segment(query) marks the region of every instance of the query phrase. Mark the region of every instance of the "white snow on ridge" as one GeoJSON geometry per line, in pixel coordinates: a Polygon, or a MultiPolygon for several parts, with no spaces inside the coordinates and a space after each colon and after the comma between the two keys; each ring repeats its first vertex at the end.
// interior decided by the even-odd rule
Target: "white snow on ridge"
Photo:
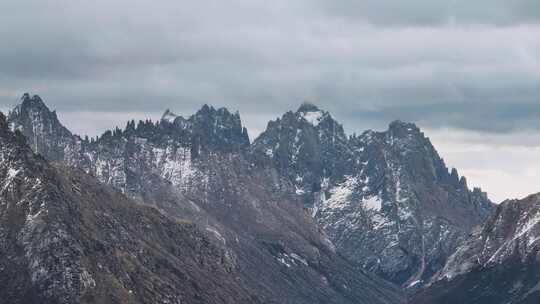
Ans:
{"type": "Polygon", "coordinates": [[[18,170],[11,168],[9,168],[5,178],[4,182],[2,186],[1,192],[5,191],[20,171],[20,169],[18,170]]]}
{"type": "Polygon", "coordinates": [[[416,280],[414,281],[407,286],[408,288],[413,287],[422,282],[422,280],[416,280]]]}
{"type": "Polygon", "coordinates": [[[527,233],[534,227],[540,223],[540,213],[538,213],[530,219],[525,223],[523,224],[521,228],[513,239],[513,240],[517,239],[521,237],[527,233]]]}
{"type": "Polygon", "coordinates": [[[289,253],[291,254],[283,253],[279,253],[279,254],[276,258],[279,262],[289,268],[293,266],[308,266],[308,262],[299,255],[295,253],[289,253]]]}
{"type": "Polygon", "coordinates": [[[382,202],[378,196],[373,196],[368,198],[367,198],[362,201],[363,206],[367,209],[370,210],[376,211],[380,211],[382,207],[382,202]]]}
{"type": "Polygon", "coordinates": [[[322,118],[323,114],[321,111],[310,111],[308,112],[302,113],[302,117],[313,126],[317,126],[320,122],[322,118]]]}
{"type": "Polygon", "coordinates": [[[331,195],[329,199],[325,203],[325,208],[332,209],[342,209],[350,203],[350,196],[352,195],[354,187],[357,183],[357,179],[352,177],[348,177],[346,181],[338,185],[330,190],[331,195]]]}
{"type": "Polygon", "coordinates": [[[198,170],[191,160],[191,153],[189,149],[183,148],[174,149],[170,147],[164,149],[155,147],[151,149],[155,157],[154,162],[156,167],[159,169],[161,176],[172,183],[173,185],[181,187],[183,189],[187,189],[190,184],[197,175],[198,170]]]}
{"type": "Polygon", "coordinates": [[[7,173],[7,177],[8,179],[12,179],[18,174],[20,170],[12,169],[14,168],[9,168],[7,173]]]}
{"type": "Polygon", "coordinates": [[[384,228],[393,223],[391,221],[387,221],[387,218],[380,214],[376,214],[371,217],[371,222],[373,226],[373,229],[376,230],[384,228]]]}
{"type": "Polygon", "coordinates": [[[219,240],[224,244],[226,244],[226,240],[216,228],[209,226],[205,228],[207,229],[206,230],[210,232],[219,240]]]}
{"type": "Polygon", "coordinates": [[[527,237],[527,245],[529,246],[533,245],[536,241],[536,237],[533,235],[528,235],[531,230],[535,227],[540,224],[540,213],[537,213],[524,223],[520,225],[520,228],[512,238],[504,242],[491,256],[488,260],[486,264],[503,261],[506,255],[512,251],[514,247],[514,242],[520,239],[524,236],[527,237]]]}
{"type": "MultiPolygon", "coordinates": [[[[323,209],[342,209],[351,204],[351,196],[358,185],[358,178],[354,177],[348,177],[344,182],[336,186],[330,190],[331,196],[324,202],[323,209]]],[[[382,209],[382,202],[381,198],[377,194],[372,196],[366,197],[359,203],[363,208],[367,210],[378,212],[382,209]]]]}

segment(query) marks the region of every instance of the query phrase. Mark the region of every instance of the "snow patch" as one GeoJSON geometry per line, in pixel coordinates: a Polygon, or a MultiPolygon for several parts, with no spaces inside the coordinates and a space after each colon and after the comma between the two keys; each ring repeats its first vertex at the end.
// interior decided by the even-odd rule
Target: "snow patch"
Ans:
{"type": "Polygon", "coordinates": [[[309,266],[308,265],[307,261],[298,255],[294,253],[291,253],[289,256],[299,262],[305,266],[309,266]]]}
{"type": "Polygon", "coordinates": [[[375,214],[375,215],[371,217],[371,222],[374,230],[377,230],[388,226],[392,222],[388,222],[386,218],[379,214],[375,214]]]}
{"type": "Polygon", "coordinates": [[[20,171],[20,169],[17,170],[12,168],[9,168],[7,172],[6,176],[1,192],[7,191],[6,190],[19,173],[20,171]]]}
{"type": "Polygon", "coordinates": [[[407,286],[407,288],[410,288],[415,286],[422,282],[422,280],[416,280],[414,281],[407,286]]]}
{"type": "Polygon", "coordinates": [[[344,182],[331,189],[330,192],[331,194],[329,199],[325,203],[325,207],[329,209],[342,209],[350,204],[350,198],[353,192],[354,187],[357,185],[358,181],[355,177],[348,177],[344,182]]]}
{"type": "Polygon", "coordinates": [[[295,253],[288,253],[290,254],[284,253],[278,253],[280,254],[276,257],[279,262],[289,268],[293,266],[308,266],[308,262],[299,255],[295,253]]]}
{"type": "Polygon", "coordinates": [[[20,172],[20,170],[12,169],[14,168],[9,168],[8,172],[7,173],[7,178],[12,179],[20,172]]]}
{"type": "Polygon", "coordinates": [[[369,210],[376,211],[380,211],[382,207],[382,203],[381,199],[377,196],[373,196],[363,200],[362,203],[365,208],[369,210]]]}
{"type": "Polygon", "coordinates": [[[314,126],[318,126],[318,125],[322,119],[323,115],[324,114],[320,111],[310,111],[302,113],[302,117],[309,123],[314,126]]]}
{"type": "MultiPolygon", "coordinates": [[[[540,224],[540,213],[537,213],[525,223],[521,227],[517,232],[512,239],[508,240],[502,244],[488,260],[486,264],[489,264],[498,261],[502,260],[503,254],[512,250],[514,242],[527,234],[531,229],[540,224]]],[[[530,246],[536,241],[534,236],[529,236],[527,243],[530,246]]]]}
{"type": "Polygon", "coordinates": [[[207,227],[206,226],[206,230],[210,232],[219,240],[224,244],[226,244],[226,240],[219,232],[218,230],[213,227],[209,227],[211,226],[207,227]]]}
{"type": "Polygon", "coordinates": [[[175,149],[170,146],[164,149],[160,148],[153,148],[153,153],[155,157],[155,165],[159,170],[160,175],[174,185],[177,186],[183,190],[187,190],[190,186],[191,182],[195,180],[195,178],[198,174],[198,170],[191,161],[191,151],[186,148],[177,148],[175,149]]]}

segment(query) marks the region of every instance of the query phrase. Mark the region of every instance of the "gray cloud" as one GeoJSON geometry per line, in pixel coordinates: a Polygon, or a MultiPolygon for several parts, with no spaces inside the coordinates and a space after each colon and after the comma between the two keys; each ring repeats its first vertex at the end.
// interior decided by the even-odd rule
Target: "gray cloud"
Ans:
{"type": "Polygon", "coordinates": [[[419,0],[405,1],[387,1],[367,0],[357,1],[353,0],[333,1],[320,0],[320,5],[326,12],[350,18],[361,19],[374,24],[387,26],[418,25],[434,25],[459,23],[464,24],[485,24],[502,25],[537,22],[540,20],[540,2],[533,0],[517,0],[513,1],[503,0],[484,0],[470,1],[464,0],[442,1],[419,0]]]}
{"type": "Polygon", "coordinates": [[[483,186],[497,201],[509,196],[520,196],[536,191],[540,163],[536,158],[540,145],[540,2],[536,0],[427,1],[317,0],[206,0],[192,1],[104,0],[84,1],[62,0],[0,0],[0,111],[14,106],[22,93],[27,91],[41,95],[67,125],[77,133],[95,135],[130,118],[158,117],[166,107],[187,116],[205,103],[239,109],[252,137],[264,129],[268,121],[308,100],[332,112],[351,134],[368,128],[383,129],[393,119],[415,121],[431,137],[445,159],[467,176],[471,184],[483,186]]]}
{"type": "Polygon", "coordinates": [[[540,117],[540,103],[521,103],[503,102],[499,103],[487,102],[451,102],[449,103],[423,104],[421,105],[398,105],[374,110],[360,111],[351,110],[347,115],[348,120],[358,119],[363,121],[363,125],[370,124],[380,127],[380,122],[386,122],[398,119],[405,121],[414,121],[422,126],[439,128],[452,127],[474,131],[507,134],[522,132],[538,131],[540,124],[537,119],[540,117]]]}
{"type": "MultiPolygon", "coordinates": [[[[540,81],[540,26],[536,1],[481,1],[471,4],[460,0],[446,3],[420,0],[397,3],[390,1],[229,1],[205,0],[194,2],[160,1],[159,6],[149,1],[95,1],[91,2],[57,1],[7,1],[0,3],[0,18],[3,23],[0,33],[0,103],[8,108],[24,90],[39,94],[61,113],[96,112],[150,112],[154,114],[168,107],[186,115],[205,103],[239,109],[255,134],[267,123],[260,118],[276,117],[307,99],[331,111],[353,132],[365,127],[383,125],[395,118],[416,121],[428,127],[452,127],[493,132],[511,132],[524,128],[540,129],[537,121],[540,81]]],[[[86,132],[94,133],[106,127],[100,120],[86,132]]]]}

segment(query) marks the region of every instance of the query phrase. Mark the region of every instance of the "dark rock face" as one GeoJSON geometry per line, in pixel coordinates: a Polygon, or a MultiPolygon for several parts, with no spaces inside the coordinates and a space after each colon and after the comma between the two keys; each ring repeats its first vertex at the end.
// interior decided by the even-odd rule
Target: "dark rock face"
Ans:
{"type": "Polygon", "coordinates": [[[21,98],[21,103],[12,110],[9,114],[8,119],[8,123],[14,128],[21,130],[26,138],[28,143],[34,151],[38,151],[46,158],[52,160],[64,160],[64,148],[74,144],[75,137],[64,126],[59,123],[56,113],[49,111],[39,96],[35,95],[31,97],[27,92],[21,98]]]}
{"type": "Polygon", "coordinates": [[[540,297],[540,267],[540,194],[534,194],[522,200],[512,200],[503,202],[496,210],[481,229],[476,230],[467,242],[459,248],[427,289],[417,294],[412,303],[540,303],[540,297]]]}
{"type": "MultiPolygon", "coordinates": [[[[403,303],[403,297],[396,288],[346,260],[336,253],[332,244],[291,192],[291,185],[271,166],[257,166],[253,161],[246,130],[242,126],[238,114],[232,114],[225,109],[216,109],[206,106],[186,120],[167,111],[160,122],[129,122],[124,130],[109,131],[96,140],[83,140],[78,144],[65,145],[63,162],[69,166],[80,168],[104,183],[112,185],[127,195],[147,205],[152,205],[175,219],[188,219],[201,229],[212,244],[224,253],[224,262],[235,275],[243,289],[262,303],[403,303]]],[[[14,127],[23,130],[29,127],[12,123],[14,127]]]]}
{"type": "Polygon", "coordinates": [[[269,123],[267,129],[252,144],[255,155],[266,156],[295,187],[297,193],[312,210],[313,216],[324,229],[339,252],[348,258],[360,263],[367,269],[405,287],[418,287],[444,266],[446,260],[464,240],[474,226],[482,223],[491,211],[492,205],[484,194],[478,188],[470,192],[464,178],[459,178],[456,169],[450,172],[429,141],[415,125],[398,121],[392,123],[386,132],[365,131],[362,135],[346,137],[341,126],[333,120],[330,114],[311,105],[302,105],[296,113],[288,112],[280,119],[269,123]]]}
{"type": "Polygon", "coordinates": [[[329,113],[321,110],[312,104],[304,103],[296,113],[290,112],[285,113],[282,118],[269,122],[267,128],[254,142],[251,150],[257,155],[270,157],[280,174],[285,177],[294,185],[296,194],[303,198],[307,206],[312,207],[317,192],[321,190],[321,184],[325,179],[335,183],[342,178],[344,173],[348,171],[346,158],[350,156],[350,149],[348,145],[348,140],[341,125],[335,121],[329,113]]]}
{"type": "Polygon", "coordinates": [[[199,154],[220,153],[239,153],[249,148],[249,139],[246,129],[242,127],[238,112],[234,114],[223,108],[217,110],[206,105],[195,114],[187,119],[177,116],[168,111],[164,115],[164,119],[155,124],[150,121],[128,122],[124,130],[117,129],[106,132],[96,140],[82,139],[68,131],[58,120],[56,114],[48,109],[38,96],[30,97],[26,93],[22,98],[22,102],[10,114],[8,120],[12,128],[20,130],[30,141],[31,148],[49,160],[62,161],[70,166],[77,167],[95,176],[101,181],[112,185],[132,197],[140,198],[144,195],[145,173],[159,172],[180,183],[192,173],[190,167],[191,160],[196,160],[199,154]],[[182,168],[174,166],[184,161],[182,168]]]}
{"type": "Polygon", "coordinates": [[[4,115],[0,113],[0,298],[6,303],[258,303],[257,299],[241,286],[238,276],[222,250],[212,244],[206,236],[192,223],[171,218],[153,208],[143,206],[129,199],[80,171],[50,166],[43,158],[35,155],[25,143],[22,135],[13,133],[8,130],[4,115]]]}

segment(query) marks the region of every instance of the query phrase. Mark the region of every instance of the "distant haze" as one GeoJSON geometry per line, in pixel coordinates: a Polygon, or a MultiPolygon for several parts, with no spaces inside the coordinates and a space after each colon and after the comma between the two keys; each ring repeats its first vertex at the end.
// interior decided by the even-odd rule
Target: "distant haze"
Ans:
{"type": "Polygon", "coordinates": [[[309,101],[331,112],[345,127],[349,134],[369,128],[382,130],[393,119],[416,122],[433,141],[440,154],[474,185],[481,186],[496,201],[540,191],[540,113],[540,0],[424,1],[325,1],[321,0],[275,1],[244,0],[158,1],[47,1],[23,1],[7,0],[0,3],[0,42],[0,109],[4,111],[12,107],[23,92],[39,94],[69,128],[80,134],[96,135],[131,118],[158,118],[167,107],[181,115],[189,115],[205,103],[239,110],[253,137],[264,129],[267,121],[296,108],[303,101],[309,101]]]}

